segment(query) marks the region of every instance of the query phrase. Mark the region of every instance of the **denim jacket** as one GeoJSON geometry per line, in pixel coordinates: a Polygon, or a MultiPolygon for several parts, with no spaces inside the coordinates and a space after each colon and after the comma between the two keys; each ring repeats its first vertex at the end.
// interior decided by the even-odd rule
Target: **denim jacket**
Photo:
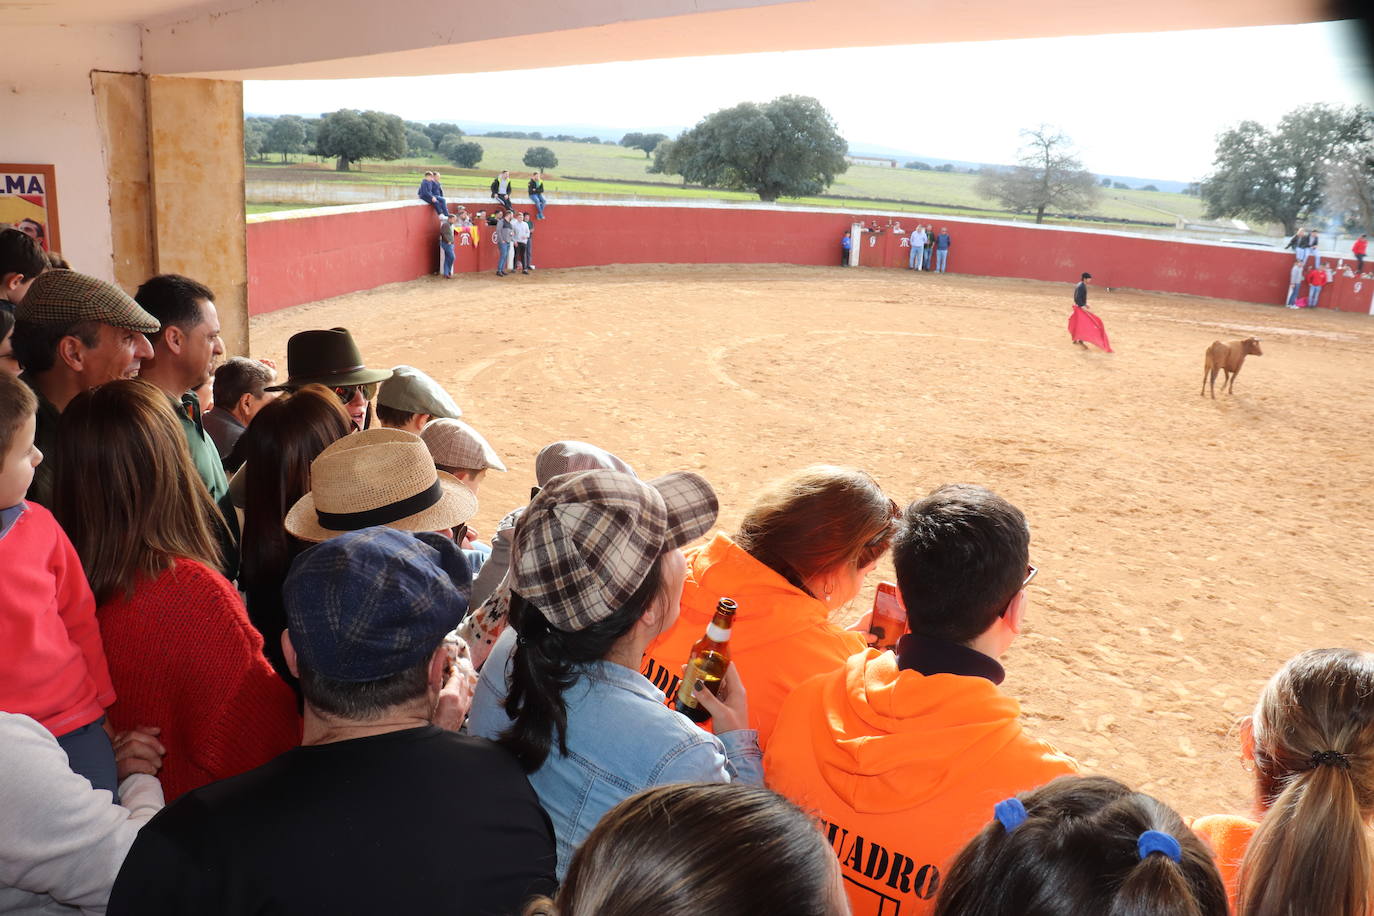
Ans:
{"type": "MultiPolygon", "coordinates": [[[[576,849],[605,813],[622,800],[648,787],[683,782],[739,782],[763,786],[762,756],[754,730],[739,730],[713,736],[665,705],[665,695],[638,672],[614,663],[602,661],[586,665],[577,681],[563,694],[567,712],[566,756],[558,752],[556,740],[548,760],[528,778],[554,825],[557,849],[557,875],[561,882],[576,849]]],[[[494,740],[511,724],[503,706],[508,692],[508,665],[517,640],[514,629],[507,629],[495,643],[480,676],[467,725],[470,734],[494,740]]]]}

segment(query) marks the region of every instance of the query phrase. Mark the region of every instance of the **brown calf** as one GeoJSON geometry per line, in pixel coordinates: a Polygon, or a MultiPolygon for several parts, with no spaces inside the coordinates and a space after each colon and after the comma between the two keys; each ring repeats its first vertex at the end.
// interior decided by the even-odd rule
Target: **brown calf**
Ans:
{"type": "Polygon", "coordinates": [[[1223,391],[1233,393],[1234,379],[1239,372],[1247,355],[1262,356],[1259,339],[1253,337],[1228,343],[1216,341],[1206,351],[1202,393],[1205,397],[1210,381],[1213,399],[1215,399],[1215,378],[1219,372],[1224,372],[1223,391]]]}

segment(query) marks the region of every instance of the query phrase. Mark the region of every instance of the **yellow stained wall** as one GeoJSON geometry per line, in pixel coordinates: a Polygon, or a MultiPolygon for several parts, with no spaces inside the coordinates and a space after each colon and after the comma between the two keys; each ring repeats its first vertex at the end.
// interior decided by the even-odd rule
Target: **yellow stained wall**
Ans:
{"type": "Polygon", "coordinates": [[[92,73],[92,83],[102,133],[110,195],[115,281],[130,291],[154,273],[179,273],[206,284],[214,291],[227,353],[248,354],[247,269],[245,232],[242,86],[240,82],[153,76],[133,73],[92,73]]]}

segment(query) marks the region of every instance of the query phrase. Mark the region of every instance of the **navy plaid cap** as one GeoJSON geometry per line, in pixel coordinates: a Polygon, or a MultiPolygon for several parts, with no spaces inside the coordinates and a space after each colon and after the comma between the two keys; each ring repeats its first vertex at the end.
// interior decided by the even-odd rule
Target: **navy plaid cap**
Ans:
{"type": "Polygon", "coordinates": [[[451,539],[435,533],[417,534],[380,526],[342,534],[307,550],[294,561],[282,589],[293,647],[311,671],[344,682],[366,682],[397,674],[426,660],[466,613],[472,577],[465,556],[451,539]]]}
{"type": "Polygon", "coordinates": [[[575,632],[610,616],[635,593],[661,555],[691,542],[709,530],[717,518],[719,503],[710,483],[695,473],[679,472],[645,482],[628,473],[612,470],[591,470],[554,477],[529,504],[517,525],[512,546],[511,590],[533,603],[554,627],[575,632]]]}

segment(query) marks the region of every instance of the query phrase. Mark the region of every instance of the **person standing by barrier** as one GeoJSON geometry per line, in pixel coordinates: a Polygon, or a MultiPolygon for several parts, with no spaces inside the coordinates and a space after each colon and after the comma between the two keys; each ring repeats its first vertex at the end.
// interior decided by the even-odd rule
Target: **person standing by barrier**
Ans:
{"type": "Polygon", "coordinates": [[[544,185],[542,179],[542,172],[536,170],[528,181],[528,195],[536,207],[536,219],[543,220],[546,203],[544,192],[544,185]]]}
{"type": "Polygon", "coordinates": [[[943,227],[940,232],[935,241],[936,261],[936,270],[941,273],[946,272],[947,262],[951,241],[947,228],[943,227]]]}
{"type": "Polygon", "coordinates": [[[532,237],[534,228],[529,212],[519,214],[525,228],[525,243],[524,265],[526,272],[534,270],[535,268],[532,262],[532,237]]]}
{"type": "Polygon", "coordinates": [[[1325,268],[1321,267],[1319,262],[1307,273],[1308,291],[1308,308],[1316,308],[1322,290],[1330,279],[1325,268]]]}
{"type": "Polygon", "coordinates": [[[530,228],[524,214],[514,211],[511,215],[511,226],[513,234],[515,250],[515,255],[512,267],[520,267],[523,274],[529,274],[528,260],[529,262],[528,244],[530,237],[530,228]]]}
{"type": "Polygon", "coordinates": [[[925,225],[923,229],[925,237],[925,241],[922,253],[922,269],[928,271],[932,268],[932,256],[935,237],[933,225],[925,225]]]}
{"type": "Polygon", "coordinates": [[[911,234],[909,240],[910,247],[909,251],[908,264],[909,269],[922,270],[923,261],[926,257],[925,253],[928,237],[924,226],[918,225],[911,234]]]}
{"type": "Polygon", "coordinates": [[[499,257],[496,272],[497,277],[505,277],[512,246],[515,240],[515,235],[511,220],[510,214],[504,212],[497,220],[493,233],[493,240],[498,248],[499,257]]]}
{"type": "Polygon", "coordinates": [[[842,253],[841,255],[840,266],[845,267],[849,266],[850,262],[850,255],[852,247],[852,238],[850,232],[846,232],[843,236],[841,242],[842,253]]]}
{"type": "Polygon", "coordinates": [[[1300,263],[1295,261],[1292,266],[1290,272],[1290,287],[1286,301],[1286,307],[1292,309],[1298,308],[1296,302],[1303,280],[1303,269],[1300,263]]]}
{"type": "Polygon", "coordinates": [[[1352,253],[1357,262],[1356,269],[1357,274],[1363,273],[1363,267],[1364,261],[1367,251],[1367,234],[1361,234],[1352,246],[1352,253]]]}
{"type": "Polygon", "coordinates": [[[452,278],[455,259],[454,238],[454,223],[455,216],[447,214],[440,217],[439,242],[441,253],[441,275],[445,278],[452,278]]]}

